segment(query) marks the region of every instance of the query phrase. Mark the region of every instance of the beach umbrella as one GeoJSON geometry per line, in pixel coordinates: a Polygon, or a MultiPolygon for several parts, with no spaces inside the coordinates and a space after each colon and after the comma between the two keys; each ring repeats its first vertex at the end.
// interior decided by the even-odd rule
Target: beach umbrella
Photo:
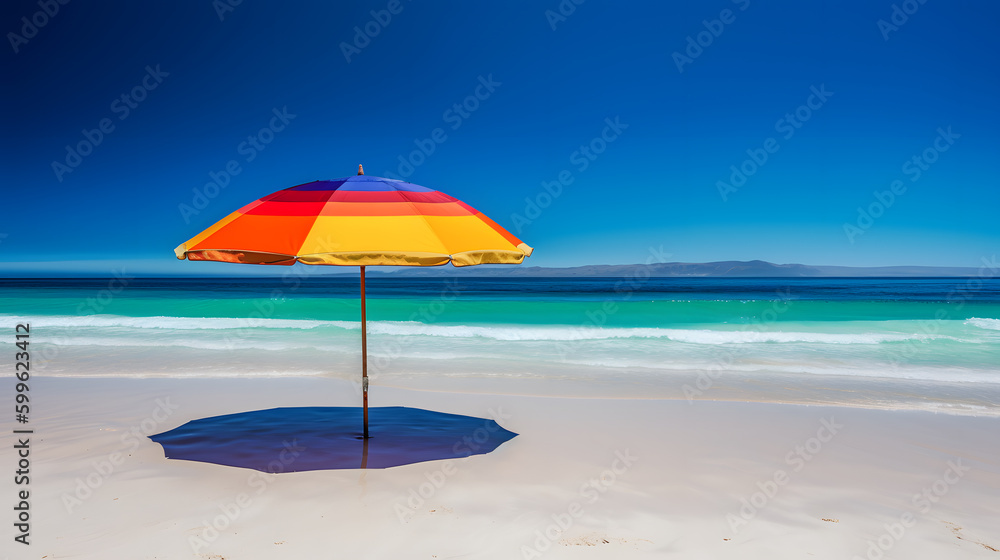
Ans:
{"type": "Polygon", "coordinates": [[[365,286],[365,267],[380,265],[407,266],[437,266],[449,263],[458,267],[482,264],[519,264],[533,249],[474,208],[444,193],[404,181],[364,175],[360,164],[357,176],[306,183],[281,190],[257,200],[232,213],[175,249],[176,258],[197,261],[215,261],[264,265],[292,265],[296,262],[313,265],[360,266],[362,353],[363,435],[368,438],[368,391],[365,286]]]}

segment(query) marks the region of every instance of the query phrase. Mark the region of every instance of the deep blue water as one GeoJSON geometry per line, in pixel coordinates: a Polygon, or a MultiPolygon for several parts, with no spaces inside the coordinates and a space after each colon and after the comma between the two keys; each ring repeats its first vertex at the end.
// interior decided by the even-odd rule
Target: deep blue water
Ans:
{"type": "MultiPolygon", "coordinates": [[[[634,297],[686,300],[760,300],[789,299],[835,301],[851,301],[1000,302],[1000,278],[688,278],[496,278],[488,277],[412,278],[369,275],[366,281],[368,298],[408,298],[435,297],[447,290],[455,290],[467,298],[506,299],[538,298],[559,300],[623,298],[625,293],[634,297]]],[[[217,298],[239,298],[280,290],[283,297],[356,297],[359,290],[358,276],[322,278],[283,278],[139,278],[127,280],[126,291],[135,295],[152,292],[186,294],[202,292],[217,298]]],[[[40,294],[56,294],[67,289],[100,290],[121,282],[113,279],[57,279],[0,279],[0,297],[24,290],[40,294]]]]}

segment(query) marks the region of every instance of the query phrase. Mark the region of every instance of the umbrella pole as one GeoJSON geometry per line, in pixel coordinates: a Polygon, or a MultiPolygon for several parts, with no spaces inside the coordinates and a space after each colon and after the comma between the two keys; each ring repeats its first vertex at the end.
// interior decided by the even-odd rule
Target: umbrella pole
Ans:
{"type": "Polygon", "coordinates": [[[366,323],[366,304],[365,281],[365,266],[360,266],[361,309],[362,333],[362,378],[363,400],[363,438],[369,439],[368,420],[368,385],[367,362],[366,323]]]}

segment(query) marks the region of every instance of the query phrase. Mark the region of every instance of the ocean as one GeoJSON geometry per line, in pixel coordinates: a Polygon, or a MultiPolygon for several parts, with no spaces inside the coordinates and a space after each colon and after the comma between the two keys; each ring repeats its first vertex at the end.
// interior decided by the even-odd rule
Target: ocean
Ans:
{"type": "MultiPolygon", "coordinates": [[[[993,390],[1000,388],[1000,279],[992,278],[472,278],[411,278],[369,275],[367,282],[369,361],[373,382],[407,379],[527,379],[579,383],[619,380],[655,393],[657,386],[694,386],[698,373],[711,372],[713,380],[733,375],[748,383],[769,379],[788,384],[854,379],[919,381],[993,390]]],[[[357,276],[303,277],[293,273],[284,277],[228,279],[0,279],[0,322],[9,333],[0,337],[0,354],[13,358],[15,324],[30,323],[34,375],[86,377],[238,377],[329,376],[355,380],[360,368],[360,302],[357,276]]]]}

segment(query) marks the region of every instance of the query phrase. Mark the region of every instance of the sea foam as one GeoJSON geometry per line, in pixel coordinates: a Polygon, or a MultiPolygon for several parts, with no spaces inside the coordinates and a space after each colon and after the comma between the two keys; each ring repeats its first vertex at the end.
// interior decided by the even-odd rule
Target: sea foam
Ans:
{"type": "Polygon", "coordinates": [[[965,321],[965,324],[988,330],[996,330],[1000,331],[1000,319],[984,318],[971,318],[965,321]]]}
{"type": "Polygon", "coordinates": [[[208,330],[258,328],[287,329],[311,329],[322,326],[330,326],[348,329],[359,329],[361,324],[344,321],[295,320],[289,319],[202,317],[173,317],[169,316],[131,317],[112,315],[81,315],[79,316],[40,316],[36,317],[0,316],[0,318],[13,324],[26,323],[39,327],[59,327],[63,328],[100,327],[112,328],[117,327],[145,329],[208,330]]]}
{"type": "MultiPolygon", "coordinates": [[[[627,328],[562,325],[536,326],[504,325],[451,325],[429,324],[411,321],[369,321],[368,332],[373,335],[410,336],[463,339],[489,339],[501,341],[540,341],[561,342],[622,339],[662,339],[681,343],[705,345],[780,343],[867,345],[955,338],[939,334],[879,332],[838,333],[743,329],[738,330],[686,329],[645,327],[627,328]]],[[[204,330],[211,331],[258,329],[291,330],[310,330],[322,328],[337,330],[360,330],[360,322],[253,318],[177,317],[162,316],[150,317],[131,317],[108,315],[84,316],[43,316],[35,317],[1,316],[12,323],[28,322],[37,327],[65,329],[73,331],[83,329],[92,335],[101,333],[100,329],[116,329],[105,334],[123,346],[121,329],[156,329],[190,331],[204,330]]],[[[971,323],[988,329],[1000,329],[1000,321],[993,319],[969,319],[986,323],[971,323]]],[[[151,345],[185,345],[174,341],[147,341],[151,345]]]]}

